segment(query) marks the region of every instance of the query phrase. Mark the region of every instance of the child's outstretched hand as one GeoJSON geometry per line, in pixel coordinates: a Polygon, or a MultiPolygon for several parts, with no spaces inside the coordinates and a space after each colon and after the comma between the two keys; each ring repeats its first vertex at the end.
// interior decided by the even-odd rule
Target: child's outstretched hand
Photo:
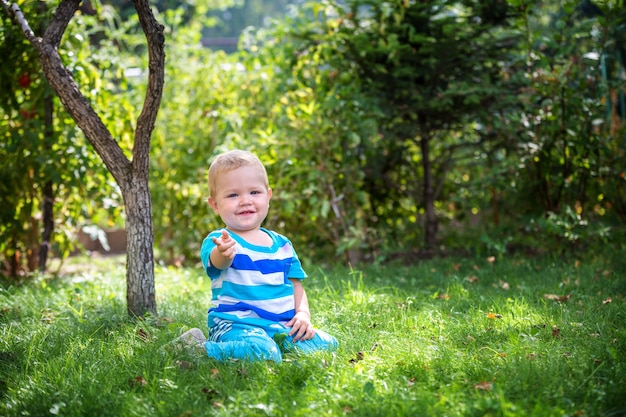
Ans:
{"type": "Polygon", "coordinates": [[[212,257],[211,261],[215,267],[219,269],[223,269],[230,266],[236,254],[236,241],[230,236],[226,230],[222,230],[221,238],[213,237],[212,240],[216,247],[213,252],[217,255],[215,258],[212,257]]]}

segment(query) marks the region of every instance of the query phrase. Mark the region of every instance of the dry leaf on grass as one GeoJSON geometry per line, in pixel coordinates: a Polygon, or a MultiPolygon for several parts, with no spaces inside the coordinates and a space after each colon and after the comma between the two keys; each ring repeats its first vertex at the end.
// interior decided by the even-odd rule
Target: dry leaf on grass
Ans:
{"type": "Polygon", "coordinates": [[[149,334],[144,330],[140,328],[137,332],[138,337],[139,337],[142,341],[147,342],[149,338],[149,334]]]}
{"type": "Polygon", "coordinates": [[[544,294],[543,298],[550,300],[556,301],[562,303],[566,303],[571,298],[572,294],[571,293],[569,294],[560,296],[555,294],[544,294]]]}
{"type": "Polygon", "coordinates": [[[357,351],[356,357],[349,360],[350,361],[348,362],[353,364],[359,361],[363,360],[364,356],[364,355],[363,351],[359,351],[358,353],[357,351]]]}
{"type": "Polygon", "coordinates": [[[481,390],[490,391],[492,388],[492,383],[487,381],[483,381],[479,383],[478,383],[473,386],[474,389],[481,390]]]}
{"type": "Polygon", "coordinates": [[[147,381],[141,376],[137,376],[133,379],[131,379],[128,381],[130,386],[133,387],[142,387],[146,385],[147,385],[147,381]]]}

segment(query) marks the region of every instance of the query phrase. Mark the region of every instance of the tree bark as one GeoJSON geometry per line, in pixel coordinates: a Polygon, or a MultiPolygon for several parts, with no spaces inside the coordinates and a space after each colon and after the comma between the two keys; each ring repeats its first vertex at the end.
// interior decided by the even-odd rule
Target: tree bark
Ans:
{"type": "Polygon", "coordinates": [[[142,111],[137,122],[131,162],[81,92],[71,73],[62,63],[58,50],[63,35],[69,22],[80,5],[81,0],[61,0],[43,36],[39,38],[35,35],[17,4],[12,4],[5,0],[0,0],[5,11],[20,28],[33,47],[38,51],[44,75],[66,109],[92,145],[121,189],[125,204],[127,236],[127,307],[130,315],[140,317],[148,313],[157,315],[154,280],[154,261],[151,199],[148,181],[150,141],[162,95],[164,79],[164,43],[163,26],[157,23],[147,0],[133,0],[141,26],[146,36],[149,56],[149,66],[148,87],[142,111]]]}

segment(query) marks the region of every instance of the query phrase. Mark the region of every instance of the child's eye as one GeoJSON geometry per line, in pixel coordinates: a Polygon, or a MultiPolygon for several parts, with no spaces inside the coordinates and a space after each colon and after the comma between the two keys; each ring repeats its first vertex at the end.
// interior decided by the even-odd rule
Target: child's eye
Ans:
{"type": "Polygon", "coordinates": [[[252,191],[251,194],[255,195],[256,194],[260,194],[260,192],[258,191],[252,191]]]}
{"type": "Polygon", "coordinates": [[[233,193],[231,194],[229,194],[225,197],[228,198],[233,198],[237,197],[237,194],[233,193]]]}

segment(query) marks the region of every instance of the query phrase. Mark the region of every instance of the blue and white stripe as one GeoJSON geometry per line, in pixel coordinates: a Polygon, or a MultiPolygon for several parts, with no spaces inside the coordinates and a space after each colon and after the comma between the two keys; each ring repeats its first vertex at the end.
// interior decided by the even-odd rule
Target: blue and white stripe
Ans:
{"type": "Polygon", "coordinates": [[[219,270],[210,264],[210,253],[215,246],[211,237],[221,237],[222,230],[214,231],[205,238],[201,248],[201,258],[204,269],[212,281],[212,306],[209,311],[209,317],[214,316],[230,320],[263,319],[274,321],[287,321],[295,315],[293,289],[289,278],[303,279],[307,276],[303,269],[290,241],[285,236],[263,228],[261,230],[269,235],[273,242],[271,247],[251,245],[233,232],[227,231],[236,242],[236,254],[231,266],[224,270],[219,270]]]}

